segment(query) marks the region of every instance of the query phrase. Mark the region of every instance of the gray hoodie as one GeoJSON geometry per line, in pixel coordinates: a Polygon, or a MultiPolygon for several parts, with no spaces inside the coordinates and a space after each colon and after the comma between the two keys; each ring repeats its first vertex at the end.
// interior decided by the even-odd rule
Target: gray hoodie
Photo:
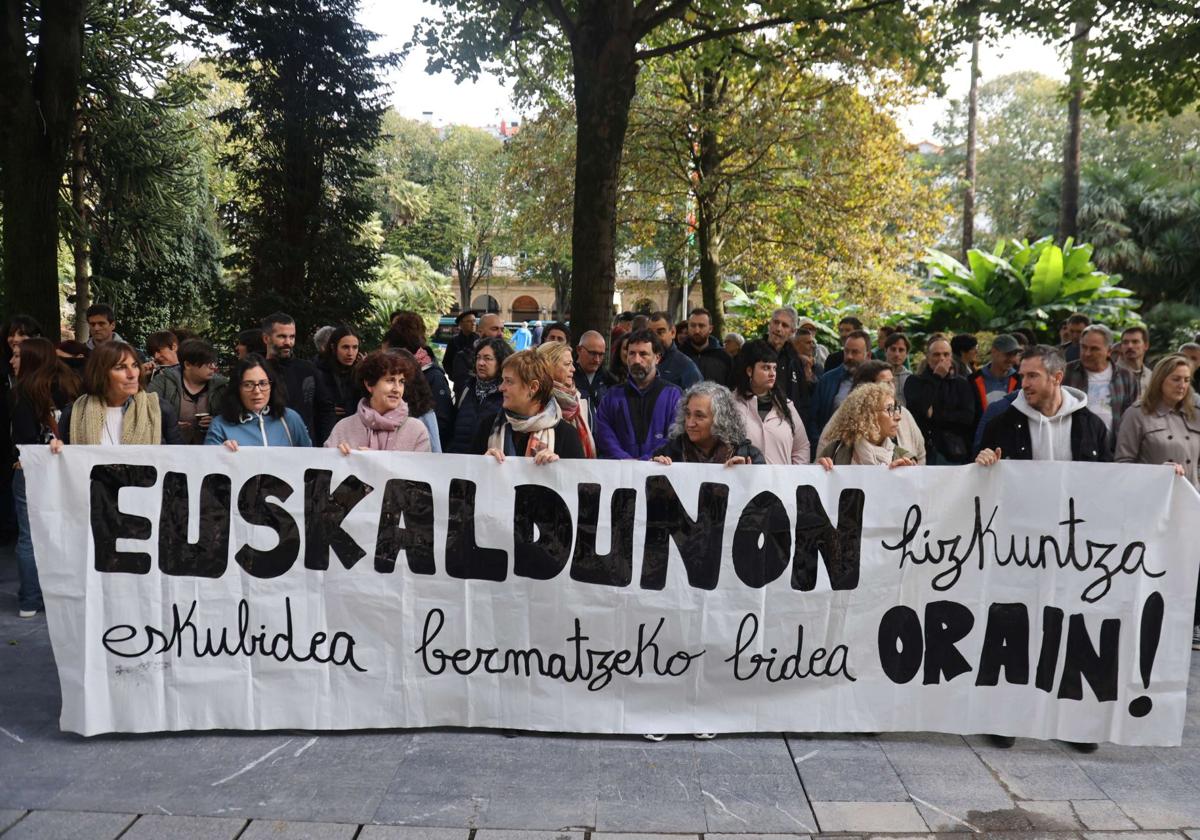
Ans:
{"type": "Polygon", "coordinates": [[[1012,405],[1028,418],[1031,443],[1031,456],[1033,460],[1060,461],[1072,461],[1071,434],[1072,423],[1071,415],[1087,406],[1087,394],[1075,388],[1062,386],[1062,405],[1054,416],[1048,417],[1027,403],[1023,390],[1014,401],[1012,405]]]}

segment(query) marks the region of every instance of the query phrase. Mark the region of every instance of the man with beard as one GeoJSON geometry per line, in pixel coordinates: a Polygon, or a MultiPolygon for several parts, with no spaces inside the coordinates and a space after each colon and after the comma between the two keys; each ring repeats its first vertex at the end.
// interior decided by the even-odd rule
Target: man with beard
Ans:
{"type": "Polygon", "coordinates": [[[851,390],[853,374],[861,364],[869,359],[869,334],[859,328],[847,334],[843,344],[842,357],[842,364],[826,370],[818,382],[813,402],[813,418],[811,440],[819,440],[821,431],[851,390]]]}
{"type": "Polygon", "coordinates": [[[275,312],[262,321],[262,334],[267,357],[278,382],[283,383],[286,405],[301,415],[314,446],[321,446],[337,421],[333,399],[327,391],[314,363],[295,356],[296,326],[294,319],[286,313],[275,312]]]}
{"type": "Polygon", "coordinates": [[[704,379],[724,385],[728,385],[733,360],[712,332],[713,327],[710,313],[702,307],[692,309],[686,324],[686,339],[680,346],[681,351],[694,361],[704,379]]]}
{"type": "Polygon", "coordinates": [[[626,356],[629,374],[626,384],[611,387],[604,395],[596,412],[594,433],[600,458],[623,460],[649,460],[657,449],[666,441],[682,393],[679,388],[663,379],[659,374],[658,366],[663,356],[663,346],[657,334],[650,330],[640,330],[631,334],[626,343],[626,356]]]}

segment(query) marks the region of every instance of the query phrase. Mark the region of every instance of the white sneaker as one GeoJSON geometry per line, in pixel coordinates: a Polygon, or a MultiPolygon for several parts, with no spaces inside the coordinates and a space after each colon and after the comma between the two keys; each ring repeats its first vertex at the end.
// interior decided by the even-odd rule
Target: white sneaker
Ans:
{"type": "Polygon", "coordinates": [[[19,610],[18,617],[24,619],[32,618],[37,616],[38,612],[37,610],[19,610]]]}
{"type": "Polygon", "coordinates": [[[665,740],[667,736],[666,734],[650,734],[648,733],[643,735],[643,738],[648,741],[655,742],[661,742],[665,740]]]}
{"type": "Polygon", "coordinates": [[[703,741],[715,739],[717,733],[694,733],[693,736],[696,740],[701,740],[703,741]]]}

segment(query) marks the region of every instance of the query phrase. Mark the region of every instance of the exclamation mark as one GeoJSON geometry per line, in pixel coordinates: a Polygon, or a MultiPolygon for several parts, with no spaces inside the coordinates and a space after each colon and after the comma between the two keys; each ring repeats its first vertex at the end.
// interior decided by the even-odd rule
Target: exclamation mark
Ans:
{"type": "MultiPolygon", "coordinates": [[[[1161,635],[1164,612],[1164,602],[1162,594],[1155,592],[1146,599],[1141,618],[1139,657],[1140,674],[1144,689],[1148,689],[1152,670],[1161,635]]],[[[1154,703],[1150,697],[1143,695],[1134,699],[1129,705],[1129,711],[1132,716],[1139,718],[1148,715],[1154,703]]]]}

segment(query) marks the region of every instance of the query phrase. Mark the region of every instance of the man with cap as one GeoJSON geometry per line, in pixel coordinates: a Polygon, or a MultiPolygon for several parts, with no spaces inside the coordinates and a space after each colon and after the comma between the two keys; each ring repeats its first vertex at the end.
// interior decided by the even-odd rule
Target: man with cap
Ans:
{"type": "Polygon", "coordinates": [[[981,417],[990,405],[1019,388],[1019,380],[1016,367],[1020,358],[1020,345],[1014,336],[1007,334],[1000,334],[993,340],[990,351],[990,363],[979,368],[968,376],[968,380],[972,387],[977,407],[977,416],[981,417]]]}

